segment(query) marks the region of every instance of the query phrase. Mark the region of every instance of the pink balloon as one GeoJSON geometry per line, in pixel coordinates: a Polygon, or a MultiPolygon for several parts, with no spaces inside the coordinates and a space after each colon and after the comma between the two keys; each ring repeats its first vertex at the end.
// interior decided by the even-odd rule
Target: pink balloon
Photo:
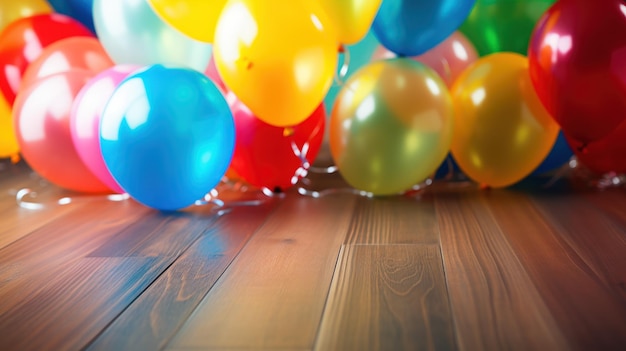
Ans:
{"type": "Polygon", "coordinates": [[[134,65],[117,65],[102,72],[88,81],[78,94],[72,106],[70,121],[70,131],[75,148],[80,158],[90,171],[102,182],[115,192],[120,193],[125,192],[112,177],[106,166],[101,153],[99,134],[100,119],[105,106],[118,85],[133,72],[141,67],[134,65]]]}
{"type": "Polygon", "coordinates": [[[226,93],[228,90],[219,73],[216,67],[214,58],[212,56],[205,72],[205,75],[219,87],[222,91],[222,92],[226,93]]]}
{"type": "MultiPolygon", "coordinates": [[[[472,43],[460,32],[455,32],[436,47],[419,56],[413,57],[414,60],[421,62],[435,70],[441,76],[448,86],[451,86],[461,73],[470,65],[478,59],[478,54],[472,43]]],[[[372,61],[393,58],[397,56],[382,46],[380,46],[373,55],[372,61]]]]}

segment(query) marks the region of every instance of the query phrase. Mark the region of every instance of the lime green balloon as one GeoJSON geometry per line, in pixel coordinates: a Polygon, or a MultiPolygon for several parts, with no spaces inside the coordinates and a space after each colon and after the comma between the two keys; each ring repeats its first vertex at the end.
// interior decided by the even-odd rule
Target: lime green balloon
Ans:
{"type": "Polygon", "coordinates": [[[330,146],[333,159],[344,179],[354,188],[377,195],[393,195],[404,192],[432,175],[443,161],[450,150],[452,134],[453,105],[450,94],[445,84],[435,71],[407,57],[369,63],[353,75],[339,93],[331,115],[330,126],[330,146]]]}
{"type": "Polygon", "coordinates": [[[513,52],[526,55],[531,35],[538,20],[556,0],[477,0],[475,7],[460,28],[461,32],[466,35],[475,46],[481,56],[497,52],[513,52]]]}

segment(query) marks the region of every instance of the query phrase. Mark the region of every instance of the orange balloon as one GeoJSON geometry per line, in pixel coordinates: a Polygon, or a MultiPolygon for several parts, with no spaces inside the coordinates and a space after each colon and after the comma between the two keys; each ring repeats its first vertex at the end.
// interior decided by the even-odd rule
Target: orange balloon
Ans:
{"type": "Polygon", "coordinates": [[[536,169],[550,153],[558,135],[559,127],[546,110],[540,101],[533,87],[528,70],[528,58],[514,53],[496,53],[480,59],[464,72],[455,83],[452,89],[455,111],[454,132],[451,149],[454,158],[463,172],[476,182],[493,187],[505,187],[520,181],[536,169]]]}
{"type": "Polygon", "coordinates": [[[95,75],[113,66],[114,63],[108,55],[98,39],[89,37],[70,37],[72,38],[63,39],[52,44],[45,48],[37,59],[30,64],[26,70],[20,84],[20,89],[25,89],[36,81],[44,77],[74,69],[83,69],[91,72],[95,75]]]}
{"type": "Polygon", "coordinates": [[[34,171],[52,183],[64,188],[75,191],[89,193],[102,193],[110,191],[83,163],[76,151],[71,137],[70,124],[70,115],[72,104],[78,93],[91,76],[91,72],[83,70],[73,70],[56,74],[40,79],[29,87],[19,92],[14,105],[14,122],[17,138],[24,158],[34,171]]]}
{"type": "Polygon", "coordinates": [[[297,125],[311,115],[323,100],[332,83],[338,60],[338,44],[335,30],[318,2],[309,0],[266,0],[262,1],[248,0],[230,0],[226,5],[217,23],[214,44],[214,58],[220,75],[226,85],[258,118],[271,125],[282,127],[297,125]]]}
{"type": "Polygon", "coordinates": [[[18,19],[39,14],[51,13],[53,10],[46,0],[0,0],[0,32],[10,23],[18,19]]]}
{"type": "Polygon", "coordinates": [[[13,125],[12,110],[5,98],[0,95],[0,158],[15,158],[19,152],[19,146],[15,134],[13,125]]]}

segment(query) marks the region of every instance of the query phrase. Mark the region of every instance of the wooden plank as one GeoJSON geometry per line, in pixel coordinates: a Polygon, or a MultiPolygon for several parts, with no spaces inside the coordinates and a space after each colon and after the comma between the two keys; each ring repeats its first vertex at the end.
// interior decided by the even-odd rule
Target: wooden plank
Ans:
{"type": "MultiPolygon", "coordinates": [[[[507,240],[507,236],[501,229],[484,202],[480,200],[481,193],[475,192],[439,194],[436,198],[436,209],[439,220],[442,252],[449,294],[456,327],[458,346],[462,350],[561,350],[569,347],[539,292],[507,240]]],[[[518,228],[524,228],[526,222],[516,222],[518,228]]],[[[519,207],[509,211],[520,212],[519,207]]]]}
{"type": "Polygon", "coordinates": [[[439,244],[439,239],[435,214],[434,201],[432,195],[419,198],[400,197],[378,198],[371,198],[360,197],[357,201],[355,213],[345,244],[439,244]]]}
{"type": "MultiPolygon", "coordinates": [[[[603,210],[591,204],[589,197],[583,197],[572,194],[568,196],[551,197],[543,196],[533,196],[533,202],[553,228],[558,230],[560,236],[577,254],[593,272],[594,276],[605,284],[609,290],[616,293],[616,298],[626,303],[626,226],[622,223],[615,210],[608,208],[622,205],[617,200],[613,193],[603,192],[591,196],[595,204],[601,206],[603,210]]],[[[621,213],[626,213],[626,210],[622,209],[621,213]]],[[[622,195],[617,197],[626,198],[622,195]]]]}
{"type": "Polygon", "coordinates": [[[29,171],[21,171],[14,176],[4,180],[0,186],[0,249],[5,247],[29,234],[35,230],[42,227],[48,223],[76,209],[76,206],[60,206],[56,204],[57,200],[67,195],[67,192],[57,187],[44,183],[38,176],[34,175],[29,171]],[[47,205],[42,209],[33,210],[20,207],[16,201],[16,193],[23,188],[31,188],[37,192],[37,198],[35,199],[28,197],[28,200],[47,205]]]}
{"type": "Polygon", "coordinates": [[[329,196],[317,199],[288,195],[277,210],[251,239],[239,255],[208,294],[168,347],[175,348],[236,349],[312,349],[341,244],[345,237],[350,221],[355,198],[345,195],[329,196]]]}
{"type": "Polygon", "coordinates": [[[315,350],[456,350],[456,344],[441,258],[439,245],[350,245],[343,248],[316,344],[315,350]]]}
{"type": "Polygon", "coordinates": [[[240,207],[218,220],[215,226],[195,243],[160,276],[148,289],[87,348],[90,350],[155,350],[162,349],[184,322],[239,252],[244,245],[276,207],[276,201],[255,207],[240,207]]]}
{"type": "Polygon", "coordinates": [[[209,230],[218,218],[216,214],[208,209],[195,208],[193,212],[187,212],[165,213],[157,211],[151,211],[142,216],[140,221],[135,221],[131,223],[98,248],[89,254],[90,257],[177,257],[193,243],[203,233],[209,230]]]}
{"type": "MultiPolygon", "coordinates": [[[[42,282],[46,282],[57,275],[62,266],[87,255],[105,242],[118,231],[140,218],[148,210],[133,202],[115,203],[103,201],[91,203],[87,206],[70,206],[68,214],[53,221],[29,235],[0,250],[0,296],[3,302],[0,306],[0,314],[30,295],[43,288],[42,282]]],[[[26,222],[37,218],[29,215],[21,221],[26,222]]]]}
{"type": "Polygon", "coordinates": [[[626,190],[622,189],[608,189],[605,191],[590,191],[579,195],[579,198],[584,198],[588,203],[592,204],[601,212],[615,222],[616,222],[619,227],[626,228],[626,211],[624,210],[626,207],[626,190]]]}
{"type": "Polygon", "coordinates": [[[0,319],[0,350],[79,350],[101,330],[149,285],[165,267],[165,261],[154,258],[84,258],[66,266],[64,272],[56,277],[48,284],[43,283],[44,288],[37,293],[3,313],[0,319]]]}
{"type": "Polygon", "coordinates": [[[625,266],[623,262],[624,248],[618,239],[621,228],[616,228],[592,208],[583,204],[575,195],[553,197],[533,197],[532,201],[522,194],[508,194],[504,193],[485,200],[507,234],[509,240],[538,288],[540,294],[568,339],[576,348],[584,350],[617,350],[626,345],[626,301],[620,293],[620,284],[614,280],[623,276],[625,266]],[[612,245],[618,246],[613,250],[612,245]]]}

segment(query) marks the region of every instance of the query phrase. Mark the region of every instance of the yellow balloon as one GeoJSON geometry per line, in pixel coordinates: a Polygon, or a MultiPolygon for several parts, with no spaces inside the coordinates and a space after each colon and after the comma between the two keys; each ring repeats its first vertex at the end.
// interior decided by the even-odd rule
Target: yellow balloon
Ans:
{"type": "Polygon", "coordinates": [[[463,172],[476,182],[495,188],[509,186],[525,178],[547,157],[557,138],[559,127],[543,106],[536,94],[529,76],[527,57],[513,53],[497,53],[482,58],[467,69],[454,84],[452,91],[456,115],[453,141],[451,149],[454,158],[463,172]]]}
{"type": "Polygon", "coordinates": [[[13,125],[13,117],[11,108],[4,97],[0,96],[0,158],[12,158],[16,157],[19,151],[19,148],[13,125]]]}
{"type": "Polygon", "coordinates": [[[181,32],[190,37],[199,41],[210,43],[213,41],[215,26],[221,12],[227,0],[148,0],[148,2],[159,16],[167,23],[181,32]]]}
{"type": "Polygon", "coordinates": [[[46,0],[0,0],[0,31],[4,29],[7,25],[16,20],[25,17],[31,16],[36,14],[49,13],[54,12],[46,0]]]}
{"type": "Polygon", "coordinates": [[[332,83],[338,60],[338,45],[335,31],[318,2],[309,0],[230,0],[225,7],[217,24],[214,45],[214,55],[216,66],[226,86],[260,119],[271,125],[283,127],[297,125],[311,115],[323,100],[332,83]]]}
{"type": "Polygon", "coordinates": [[[368,32],[383,0],[320,0],[321,4],[324,8],[337,29],[339,38],[339,42],[346,44],[353,44],[363,39],[368,32]]]}

